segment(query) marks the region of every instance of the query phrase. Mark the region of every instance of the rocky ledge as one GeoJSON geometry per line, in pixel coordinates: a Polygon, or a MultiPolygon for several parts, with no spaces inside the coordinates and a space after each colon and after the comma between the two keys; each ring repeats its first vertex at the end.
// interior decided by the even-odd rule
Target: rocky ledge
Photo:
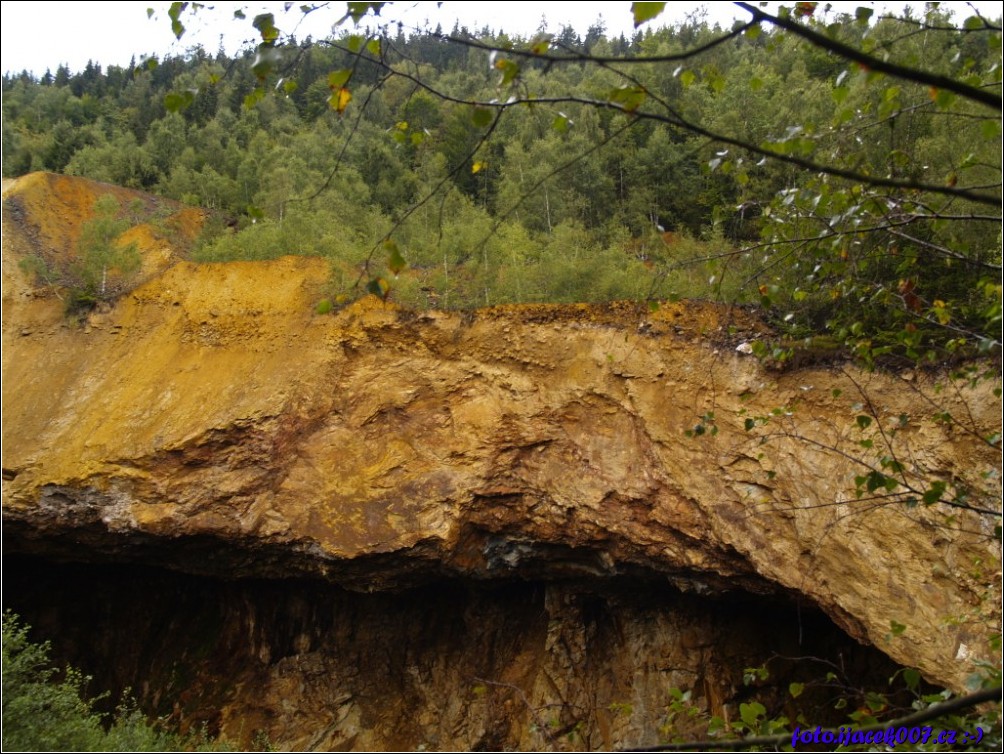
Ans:
{"type": "MultiPolygon", "coordinates": [[[[600,591],[644,583],[643,591],[670,588],[684,600],[799,605],[819,611],[854,639],[922,672],[928,681],[961,690],[982,661],[995,661],[989,640],[1000,631],[999,517],[955,506],[912,504],[936,482],[985,491],[972,505],[1000,505],[999,449],[983,439],[1000,432],[999,380],[964,381],[941,374],[863,372],[846,365],[771,371],[735,346],[764,332],[747,312],[698,302],[637,305],[500,307],[465,313],[411,312],[370,297],[329,315],[314,313],[328,276],[324,261],[288,257],[272,263],[167,264],[116,304],[80,322],[66,319],[61,302],[23,277],[6,220],[3,275],[3,550],[52,562],[139,564],[216,580],[305,580],[352,592],[417,592],[447,583],[505,589],[520,584],[595,584],[600,591]],[[871,484],[893,459],[899,488],[871,484]]],[[[482,738],[444,738],[445,745],[471,747],[482,738]]],[[[331,734],[310,745],[349,745],[331,734]]]]}

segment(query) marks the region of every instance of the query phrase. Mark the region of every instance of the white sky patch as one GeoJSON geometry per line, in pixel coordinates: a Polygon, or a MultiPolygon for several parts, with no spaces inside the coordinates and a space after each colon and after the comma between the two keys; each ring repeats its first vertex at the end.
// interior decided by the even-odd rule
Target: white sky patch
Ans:
{"type": "MultiPolygon", "coordinates": [[[[134,57],[138,61],[145,55],[183,54],[197,44],[213,55],[222,46],[229,55],[254,42],[251,18],[264,11],[274,12],[277,26],[282,32],[296,31],[297,39],[326,37],[346,6],[338,1],[304,18],[298,9],[305,0],[293,3],[290,11],[285,13],[282,2],[260,3],[210,2],[196,14],[186,13],[183,18],[187,31],[179,43],[171,34],[167,2],[104,1],[78,2],[7,0],[0,2],[0,68],[7,74],[26,70],[38,76],[65,63],[73,73],[82,70],[89,60],[104,66],[127,66],[134,57]],[[242,8],[248,19],[235,21],[233,13],[242,8]],[[147,8],[155,10],[154,18],[148,18],[147,8]]],[[[441,25],[444,33],[452,30],[456,21],[475,33],[485,27],[525,37],[533,36],[546,20],[548,31],[556,32],[568,24],[581,35],[601,19],[609,36],[634,33],[630,2],[504,2],[404,2],[387,3],[381,18],[404,23],[406,34],[420,27],[441,25]]],[[[691,16],[730,28],[733,18],[748,18],[748,14],[729,2],[669,3],[665,12],[651,23],[658,26],[681,22],[691,16]]],[[[908,4],[919,17],[925,3],[831,2],[836,11],[852,13],[857,6],[866,5],[878,12],[899,11],[908,4]]],[[[952,8],[960,19],[973,14],[968,2],[943,2],[942,8],[952,8]]],[[[977,2],[972,4],[988,17],[999,17],[1000,2],[977,2]]],[[[351,21],[341,28],[352,29],[351,21]]]]}

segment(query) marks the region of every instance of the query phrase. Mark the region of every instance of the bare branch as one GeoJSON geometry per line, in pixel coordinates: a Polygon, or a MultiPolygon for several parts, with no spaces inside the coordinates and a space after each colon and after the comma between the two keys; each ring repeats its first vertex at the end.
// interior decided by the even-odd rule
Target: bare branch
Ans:
{"type": "Polygon", "coordinates": [[[707,43],[681,53],[654,56],[634,57],[623,57],[601,56],[566,49],[566,54],[558,55],[543,53],[536,53],[531,50],[523,50],[488,44],[474,39],[441,35],[432,35],[441,40],[491,52],[503,52],[509,55],[554,63],[574,62],[596,64],[646,64],[676,62],[687,60],[698,56],[722,44],[742,35],[750,28],[757,25],[758,21],[752,21],[735,28],[730,32],[707,43]]]}
{"type": "Polygon", "coordinates": [[[896,78],[930,86],[950,92],[1001,111],[1003,101],[1000,96],[944,76],[882,60],[822,34],[791,19],[772,15],[745,2],[735,2],[737,6],[750,13],[755,21],[765,21],[804,39],[815,46],[857,63],[871,70],[887,74],[896,78]]]}

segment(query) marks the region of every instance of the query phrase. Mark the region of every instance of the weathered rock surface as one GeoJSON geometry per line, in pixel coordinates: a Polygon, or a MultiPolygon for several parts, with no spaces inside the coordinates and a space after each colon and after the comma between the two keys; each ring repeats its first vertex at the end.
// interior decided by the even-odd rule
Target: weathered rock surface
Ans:
{"type": "Polygon", "coordinates": [[[131,688],[148,710],[173,722],[201,724],[247,745],[263,730],[273,743],[292,750],[414,750],[420,747],[459,750],[572,750],[655,745],[674,735],[697,737],[708,718],[666,717],[671,688],[691,692],[696,706],[736,722],[740,703],[758,699],[776,714],[795,714],[787,689],[791,680],[806,683],[796,708],[816,723],[847,721],[833,710],[833,692],[817,682],[836,669],[839,683],[883,689],[896,667],[876,650],[858,645],[816,611],[781,600],[735,592],[721,599],[686,594],[650,579],[477,582],[447,579],[409,590],[360,594],[310,580],[217,580],[134,566],[55,565],[32,558],[5,559],[5,592],[41,636],[52,636],[62,661],[89,668],[95,689],[131,688]],[[743,685],[743,669],[766,664],[772,677],[751,687],[743,685]]]}
{"type": "MultiPolygon", "coordinates": [[[[328,271],[323,260],[286,258],[270,263],[173,264],[82,325],[67,319],[58,298],[29,284],[16,263],[24,220],[9,218],[5,200],[3,284],[3,513],[5,550],[72,561],[136,562],[223,579],[318,579],[356,592],[460,587],[516,590],[504,601],[487,603],[475,592],[460,599],[463,628],[428,622],[441,652],[458,659],[413,667],[424,678],[389,680],[415,692],[456,685],[477,652],[508,652],[508,673],[489,680],[521,689],[507,698],[514,727],[494,737],[465,723],[444,734],[440,722],[462,719],[491,695],[415,700],[414,736],[366,733],[366,710],[335,695],[332,654],[318,653],[318,637],[292,640],[279,660],[267,651],[254,682],[226,692],[234,715],[260,702],[262,724],[292,746],[541,745],[533,716],[558,686],[545,679],[576,669],[591,647],[606,646],[590,678],[610,677],[606,705],[668,681],[642,678],[646,667],[688,666],[675,685],[699,684],[699,663],[666,653],[684,641],[700,650],[722,629],[713,610],[693,626],[644,607],[648,596],[672,585],[688,605],[704,595],[748,605],[793,601],[820,610],[851,637],[921,671],[929,681],[960,689],[981,660],[996,661],[986,641],[1000,629],[1000,555],[992,530],[1000,518],[939,506],[910,508],[881,488],[858,499],[855,480],[895,457],[905,480],[922,492],[932,480],[966,483],[991,494],[968,502],[999,509],[999,451],[980,438],[1000,432],[999,380],[969,385],[940,375],[864,373],[845,366],[770,372],[734,347],[763,329],[746,313],[702,303],[666,304],[653,313],[638,305],[501,307],[469,313],[411,312],[368,298],[332,315],[314,314],[328,271]],[[583,618],[590,596],[556,583],[597,584],[609,625],[583,618]],[[327,714],[332,728],[293,736],[297,718],[327,714]],[[519,582],[549,584],[534,598],[510,585],[519,582]],[[481,645],[473,636],[490,636],[513,647],[481,645]],[[935,422],[934,412],[950,411],[956,423],[935,422]],[[636,582],[643,599],[621,593],[636,582]],[[511,620],[512,632],[485,629],[511,620]]],[[[585,734],[593,746],[639,744],[617,722],[593,720],[585,734]]],[[[714,710],[733,697],[709,690],[700,692],[714,710]]],[[[403,613],[418,621],[414,595],[403,613]]],[[[359,637],[340,625],[347,643],[359,637]]]]}

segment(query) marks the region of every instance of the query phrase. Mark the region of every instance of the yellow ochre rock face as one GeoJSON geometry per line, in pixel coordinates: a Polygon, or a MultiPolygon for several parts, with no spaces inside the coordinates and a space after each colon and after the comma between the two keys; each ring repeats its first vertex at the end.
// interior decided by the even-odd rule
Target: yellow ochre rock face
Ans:
{"type": "Polygon", "coordinates": [[[17,265],[32,243],[60,247],[73,230],[45,231],[31,242],[30,193],[71,179],[30,175],[5,188],[3,286],[3,492],[5,549],[70,558],[119,558],[227,578],[317,576],[358,591],[424,584],[448,574],[478,580],[605,578],[644,572],[699,595],[735,591],[790,596],[821,609],[850,635],[923,672],[928,680],[961,689],[979,661],[994,658],[987,642],[999,628],[999,554],[992,516],[936,505],[907,507],[901,488],[856,494],[856,481],[892,456],[905,468],[900,476],[922,493],[933,480],[967,482],[986,491],[985,472],[999,468],[1000,453],[981,439],[1000,431],[999,384],[954,382],[944,375],[866,373],[849,366],[770,371],[735,347],[765,331],[747,312],[698,302],[665,304],[655,311],[636,304],[507,306],[470,312],[409,312],[370,296],[330,315],[314,314],[329,272],[324,260],[288,257],[276,261],[198,265],[161,254],[140,286],[82,322],[66,317],[56,291],[37,286],[17,265]],[[934,422],[935,407],[958,418],[956,425],[934,422]]]}

